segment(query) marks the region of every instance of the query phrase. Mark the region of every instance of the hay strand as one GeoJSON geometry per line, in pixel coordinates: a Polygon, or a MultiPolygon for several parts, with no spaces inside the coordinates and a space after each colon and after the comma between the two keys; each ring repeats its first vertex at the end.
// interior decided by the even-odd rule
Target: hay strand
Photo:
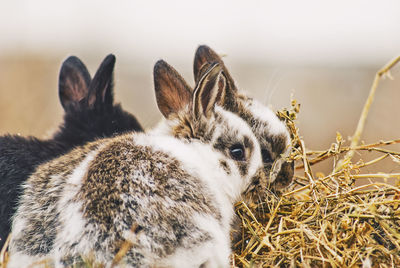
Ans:
{"type": "MultiPolygon", "coordinates": [[[[381,78],[386,75],[391,78],[390,71],[400,60],[400,55],[387,64],[376,73],[373,83],[371,87],[369,95],[364,105],[360,118],[358,122],[357,127],[351,141],[350,148],[356,147],[359,143],[365,124],[368,114],[371,105],[374,99],[375,93],[378,86],[381,78]]],[[[342,166],[348,164],[354,155],[355,150],[351,149],[347,153],[344,158],[340,161],[335,170],[341,170],[342,166]]]]}

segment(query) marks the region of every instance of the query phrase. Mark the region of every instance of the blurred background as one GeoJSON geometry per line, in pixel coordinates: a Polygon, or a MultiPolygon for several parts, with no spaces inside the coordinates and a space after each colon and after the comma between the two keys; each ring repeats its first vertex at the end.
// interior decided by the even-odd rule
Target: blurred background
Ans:
{"type": "MultiPolygon", "coordinates": [[[[330,1],[307,0],[303,1],[230,0],[220,1],[205,0],[201,1],[162,1],[48,0],[18,0],[10,1],[0,0],[0,134],[15,133],[45,137],[52,133],[61,121],[63,112],[58,99],[58,74],[62,61],[71,55],[76,55],[87,65],[92,75],[107,54],[112,53],[116,55],[115,87],[116,101],[122,103],[124,109],[134,114],[146,128],[152,127],[161,117],[156,105],[153,91],[152,72],[153,65],[160,57],[172,65],[193,85],[192,68],[194,53],[198,45],[206,44],[224,56],[224,60],[240,88],[275,109],[289,107],[291,94],[302,105],[297,124],[308,148],[315,150],[327,149],[334,140],[338,130],[346,139],[353,134],[376,71],[400,53],[400,0],[369,1],[361,0],[348,1],[344,0],[330,1]]],[[[365,143],[400,138],[400,66],[392,70],[394,80],[384,79],[379,86],[362,138],[365,143]]],[[[399,166],[388,161],[385,165],[377,167],[379,171],[399,172],[399,166]]],[[[329,162],[321,166],[322,171],[330,169],[329,162]]],[[[400,146],[393,146],[389,149],[400,150],[400,146]]]]}

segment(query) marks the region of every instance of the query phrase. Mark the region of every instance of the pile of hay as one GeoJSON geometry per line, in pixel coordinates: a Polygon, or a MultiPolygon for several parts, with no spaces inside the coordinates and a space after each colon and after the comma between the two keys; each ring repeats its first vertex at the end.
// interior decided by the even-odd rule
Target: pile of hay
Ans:
{"type": "Polygon", "coordinates": [[[234,245],[233,266],[244,267],[295,267],[299,266],[308,267],[400,267],[400,173],[362,174],[362,168],[377,163],[387,158],[393,160],[396,164],[400,164],[400,152],[390,151],[382,147],[400,142],[396,140],[366,145],[358,145],[368,111],[380,78],[387,73],[400,60],[400,56],[377,73],[370,95],[366,103],[354,136],[349,146],[345,148],[341,135],[337,134],[336,140],[328,150],[321,152],[306,151],[304,142],[300,137],[294,121],[300,108],[296,101],[292,101],[292,108],[277,113],[280,117],[286,120],[292,135],[294,148],[291,158],[296,164],[295,183],[282,194],[271,193],[265,202],[254,204],[246,204],[242,202],[236,205],[236,211],[242,221],[242,239],[234,245]],[[313,173],[312,164],[334,158],[333,168],[329,175],[313,173]],[[361,160],[353,164],[352,159],[354,152],[362,150],[369,152],[379,152],[380,156],[371,161],[365,162],[361,160]],[[396,178],[396,185],[376,182],[376,178],[396,178]],[[356,187],[356,181],[361,178],[370,178],[370,183],[356,187]]]}

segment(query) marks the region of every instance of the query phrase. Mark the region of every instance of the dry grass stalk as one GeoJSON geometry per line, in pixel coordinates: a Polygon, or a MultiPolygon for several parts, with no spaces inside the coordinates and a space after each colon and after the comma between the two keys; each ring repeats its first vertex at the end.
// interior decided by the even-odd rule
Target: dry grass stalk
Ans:
{"type": "Polygon", "coordinates": [[[400,56],[378,72],[350,145],[345,148],[341,134],[337,134],[336,141],[327,151],[306,151],[304,142],[300,136],[294,122],[300,106],[293,100],[291,110],[284,110],[277,113],[281,118],[285,119],[293,137],[294,150],[290,158],[298,163],[295,169],[304,171],[304,176],[296,175],[294,184],[284,193],[271,194],[264,202],[252,204],[237,203],[236,210],[243,222],[242,240],[234,246],[236,265],[242,267],[355,267],[400,267],[400,173],[392,173],[362,174],[362,169],[388,158],[400,165],[400,152],[383,149],[383,146],[400,143],[400,139],[389,141],[381,141],[373,144],[359,145],[366,117],[380,79],[386,73],[400,60],[400,56]],[[335,159],[331,174],[327,175],[312,172],[312,165],[330,158],[335,159]],[[355,164],[351,161],[355,151],[371,151],[378,152],[382,155],[368,162],[359,161],[355,164]],[[397,181],[395,185],[376,182],[377,178],[389,179],[394,177],[397,181]],[[354,182],[363,178],[369,178],[371,183],[356,187],[354,182]],[[339,157],[346,152],[343,159],[339,161],[339,157]]]}
{"type": "MultiPolygon", "coordinates": [[[[366,120],[369,110],[374,98],[376,90],[379,84],[380,78],[386,75],[391,79],[390,71],[400,60],[400,56],[399,56],[393,60],[386,65],[376,73],[369,95],[365,104],[358,123],[355,133],[352,138],[350,148],[356,147],[359,143],[361,136],[363,130],[365,125],[366,120]]],[[[354,154],[355,150],[349,150],[346,155],[336,168],[336,170],[340,170],[342,167],[342,165],[345,165],[350,161],[354,154]]]]}
{"type": "Polygon", "coordinates": [[[5,268],[8,260],[8,254],[7,250],[10,239],[10,235],[9,235],[6,240],[2,249],[1,248],[0,257],[0,268],[5,268]]]}
{"type": "MultiPolygon", "coordinates": [[[[132,247],[133,245],[132,241],[126,240],[122,243],[121,247],[113,259],[111,267],[118,267],[118,266],[123,258],[132,247]]],[[[140,228],[139,227],[137,224],[135,224],[131,226],[131,230],[130,230],[132,234],[137,234],[140,228]]]]}

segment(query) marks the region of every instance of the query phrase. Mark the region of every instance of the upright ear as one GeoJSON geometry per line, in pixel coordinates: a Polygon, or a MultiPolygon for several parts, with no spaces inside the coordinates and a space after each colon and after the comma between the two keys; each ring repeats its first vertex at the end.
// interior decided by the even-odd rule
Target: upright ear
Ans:
{"type": "Polygon", "coordinates": [[[68,112],[75,110],[79,110],[82,104],[82,100],[84,100],[88,95],[91,78],[86,66],[82,63],[80,59],[74,56],[69,56],[63,63],[60,71],[59,78],[59,98],[62,105],[65,111],[68,112]]]}
{"type": "Polygon", "coordinates": [[[196,118],[210,118],[211,115],[218,100],[225,97],[225,92],[226,82],[225,77],[221,74],[222,66],[217,62],[212,64],[205,72],[198,82],[194,91],[193,95],[193,112],[196,118]]]}
{"type": "Polygon", "coordinates": [[[165,118],[168,118],[171,114],[175,114],[182,110],[186,106],[190,104],[192,92],[191,94],[191,89],[185,81],[177,71],[163,60],[159,60],[154,67],[154,80],[156,99],[159,109],[165,118]]]}
{"type": "Polygon", "coordinates": [[[116,59],[114,55],[109,54],[103,61],[99,67],[89,87],[89,94],[87,100],[87,104],[89,108],[101,108],[108,107],[112,106],[113,102],[113,73],[116,59]]]}
{"type": "Polygon", "coordinates": [[[195,82],[197,83],[204,74],[204,70],[205,70],[204,66],[211,63],[216,62],[217,62],[222,66],[222,70],[226,79],[226,84],[227,90],[237,91],[237,89],[234,82],[223,61],[219,55],[209,47],[205,45],[200,45],[196,51],[194,61],[194,66],[193,66],[195,82]]]}

